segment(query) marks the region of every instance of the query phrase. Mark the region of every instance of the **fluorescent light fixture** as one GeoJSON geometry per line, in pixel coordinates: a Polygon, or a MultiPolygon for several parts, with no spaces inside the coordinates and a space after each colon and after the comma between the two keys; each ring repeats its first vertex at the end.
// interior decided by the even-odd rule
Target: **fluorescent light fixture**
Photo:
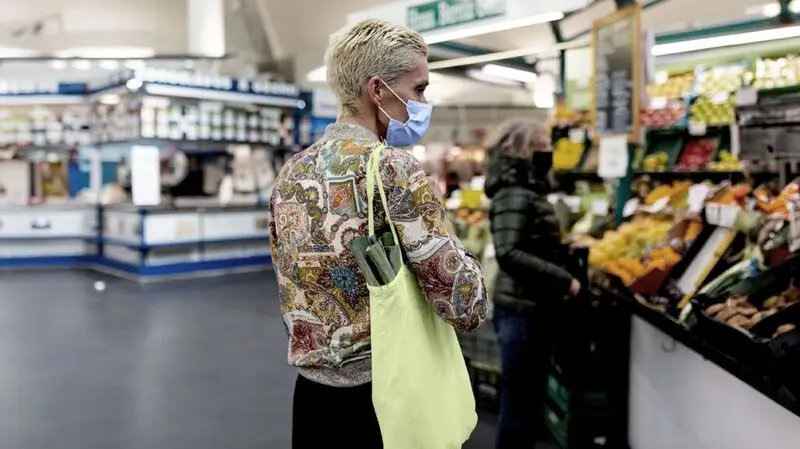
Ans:
{"type": "Polygon", "coordinates": [[[496,64],[487,64],[480,69],[485,73],[491,76],[505,78],[514,81],[527,84],[536,82],[538,78],[537,74],[533,72],[509,67],[496,64]]]}
{"type": "Polygon", "coordinates": [[[467,76],[475,80],[487,83],[509,86],[519,87],[522,84],[504,77],[495,76],[487,73],[482,70],[478,69],[469,69],[465,72],[467,76]]]}
{"type": "Polygon", "coordinates": [[[119,67],[119,61],[113,60],[103,60],[99,62],[99,67],[106,70],[117,70],[119,67]]]}
{"type": "Polygon", "coordinates": [[[78,70],[87,70],[91,69],[91,62],[87,60],[76,60],[72,62],[72,67],[78,70]]]}
{"type": "Polygon", "coordinates": [[[423,36],[427,44],[432,44],[461,39],[487,34],[499,32],[527,26],[559,20],[564,18],[564,13],[559,11],[552,12],[508,20],[504,20],[479,26],[473,26],[461,29],[436,33],[430,36],[423,36]]]}
{"type": "Polygon", "coordinates": [[[20,58],[36,56],[39,54],[37,51],[29,49],[14,47],[0,47],[0,58],[20,58]]]}
{"type": "Polygon", "coordinates": [[[309,72],[306,76],[307,82],[312,82],[325,83],[327,75],[327,66],[321,66],[309,72]]]}
{"type": "Polygon", "coordinates": [[[800,26],[795,25],[768,29],[757,31],[726,35],[685,41],[655,45],[652,49],[652,55],[659,56],[686,53],[718,48],[749,44],[800,37],[800,26]]]}
{"type": "Polygon", "coordinates": [[[80,47],[61,50],[54,53],[57,57],[64,58],[106,59],[139,59],[153,57],[156,53],[154,49],[145,47],[121,46],[111,46],[109,47],[80,47]]]}
{"type": "Polygon", "coordinates": [[[51,68],[55,70],[63,70],[67,68],[67,62],[63,60],[52,60],[50,63],[51,68]]]}
{"type": "MultiPolygon", "coordinates": [[[[777,2],[768,3],[752,6],[745,9],[745,15],[755,16],[775,17],[780,14],[780,4],[777,2]]],[[[789,10],[793,13],[800,13],[800,0],[794,0],[789,3],[789,10]]]]}
{"type": "Polygon", "coordinates": [[[106,105],[116,105],[120,103],[120,96],[115,94],[105,94],[107,95],[102,95],[99,100],[100,103],[106,105]]]}
{"type": "Polygon", "coordinates": [[[141,88],[143,84],[142,80],[141,80],[137,78],[132,78],[126,82],[126,86],[129,90],[134,91],[136,91],[141,88]]]}
{"type": "Polygon", "coordinates": [[[145,66],[145,62],[139,59],[133,59],[135,60],[130,60],[125,62],[125,67],[128,69],[132,70],[136,70],[143,69],[145,66]]]}
{"type": "Polygon", "coordinates": [[[781,8],[779,3],[770,3],[762,6],[761,10],[761,14],[766,17],[772,18],[773,17],[777,17],[780,13],[781,8]]]}

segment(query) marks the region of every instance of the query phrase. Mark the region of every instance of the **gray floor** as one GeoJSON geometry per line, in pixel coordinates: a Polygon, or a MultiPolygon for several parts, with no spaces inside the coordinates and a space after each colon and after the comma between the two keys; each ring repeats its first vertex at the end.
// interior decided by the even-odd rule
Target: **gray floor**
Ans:
{"type": "MultiPolygon", "coordinates": [[[[35,272],[0,273],[0,449],[290,449],[291,399],[295,373],[285,365],[286,339],[279,313],[274,280],[271,272],[220,279],[141,286],[90,272],[61,271],[35,272]],[[95,291],[94,282],[105,281],[106,291],[95,291]]],[[[467,449],[491,449],[493,425],[490,419],[481,423],[467,449]]]]}

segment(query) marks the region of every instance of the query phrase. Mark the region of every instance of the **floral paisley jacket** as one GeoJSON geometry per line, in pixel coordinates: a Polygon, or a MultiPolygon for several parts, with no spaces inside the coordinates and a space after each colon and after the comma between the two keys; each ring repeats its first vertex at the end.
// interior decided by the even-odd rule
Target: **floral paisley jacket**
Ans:
{"type": "MultiPolygon", "coordinates": [[[[278,175],[270,203],[270,224],[272,255],[278,281],[282,313],[289,334],[288,363],[299,368],[304,377],[323,384],[343,387],[360,385],[371,381],[369,296],[365,281],[347,244],[352,238],[367,235],[366,168],[369,153],[379,142],[376,136],[366,129],[354,125],[334,124],[329,127],[321,140],[287,162],[278,175]]],[[[426,297],[440,317],[459,331],[467,332],[476,330],[486,318],[489,308],[479,263],[445,227],[443,206],[436,198],[419,163],[406,151],[392,149],[384,151],[380,166],[392,218],[398,229],[404,254],[426,297]]],[[[378,203],[375,207],[376,229],[386,230],[385,213],[378,203]]]]}

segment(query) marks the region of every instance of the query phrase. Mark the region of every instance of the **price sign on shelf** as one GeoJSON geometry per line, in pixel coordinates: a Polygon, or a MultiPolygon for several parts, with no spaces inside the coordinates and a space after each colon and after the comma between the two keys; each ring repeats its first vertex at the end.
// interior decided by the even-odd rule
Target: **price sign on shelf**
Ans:
{"type": "Polygon", "coordinates": [[[748,106],[756,104],[758,100],[758,94],[756,90],[748,87],[745,87],[738,90],[736,96],[736,104],[739,106],[748,106]]]}
{"type": "Polygon", "coordinates": [[[688,129],[690,135],[695,136],[705,136],[707,132],[707,124],[699,122],[690,122],[688,129]]]}
{"type": "Polygon", "coordinates": [[[601,137],[599,144],[599,157],[598,174],[601,178],[608,179],[621,178],[626,176],[629,163],[628,141],[626,135],[618,135],[614,136],[601,137]]]}
{"type": "Polygon", "coordinates": [[[594,215],[599,216],[607,216],[609,211],[609,204],[608,200],[597,200],[592,203],[591,211],[594,215]]]}

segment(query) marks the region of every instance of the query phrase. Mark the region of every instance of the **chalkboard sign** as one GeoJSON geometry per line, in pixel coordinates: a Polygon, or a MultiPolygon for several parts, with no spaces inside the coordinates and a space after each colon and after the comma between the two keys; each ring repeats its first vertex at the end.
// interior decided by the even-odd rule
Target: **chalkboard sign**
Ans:
{"type": "Polygon", "coordinates": [[[639,121],[639,93],[641,84],[640,23],[640,10],[638,6],[627,8],[594,23],[593,32],[594,83],[593,88],[593,113],[595,136],[619,134],[627,134],[634,141],[638,139],[639,121]]]}

